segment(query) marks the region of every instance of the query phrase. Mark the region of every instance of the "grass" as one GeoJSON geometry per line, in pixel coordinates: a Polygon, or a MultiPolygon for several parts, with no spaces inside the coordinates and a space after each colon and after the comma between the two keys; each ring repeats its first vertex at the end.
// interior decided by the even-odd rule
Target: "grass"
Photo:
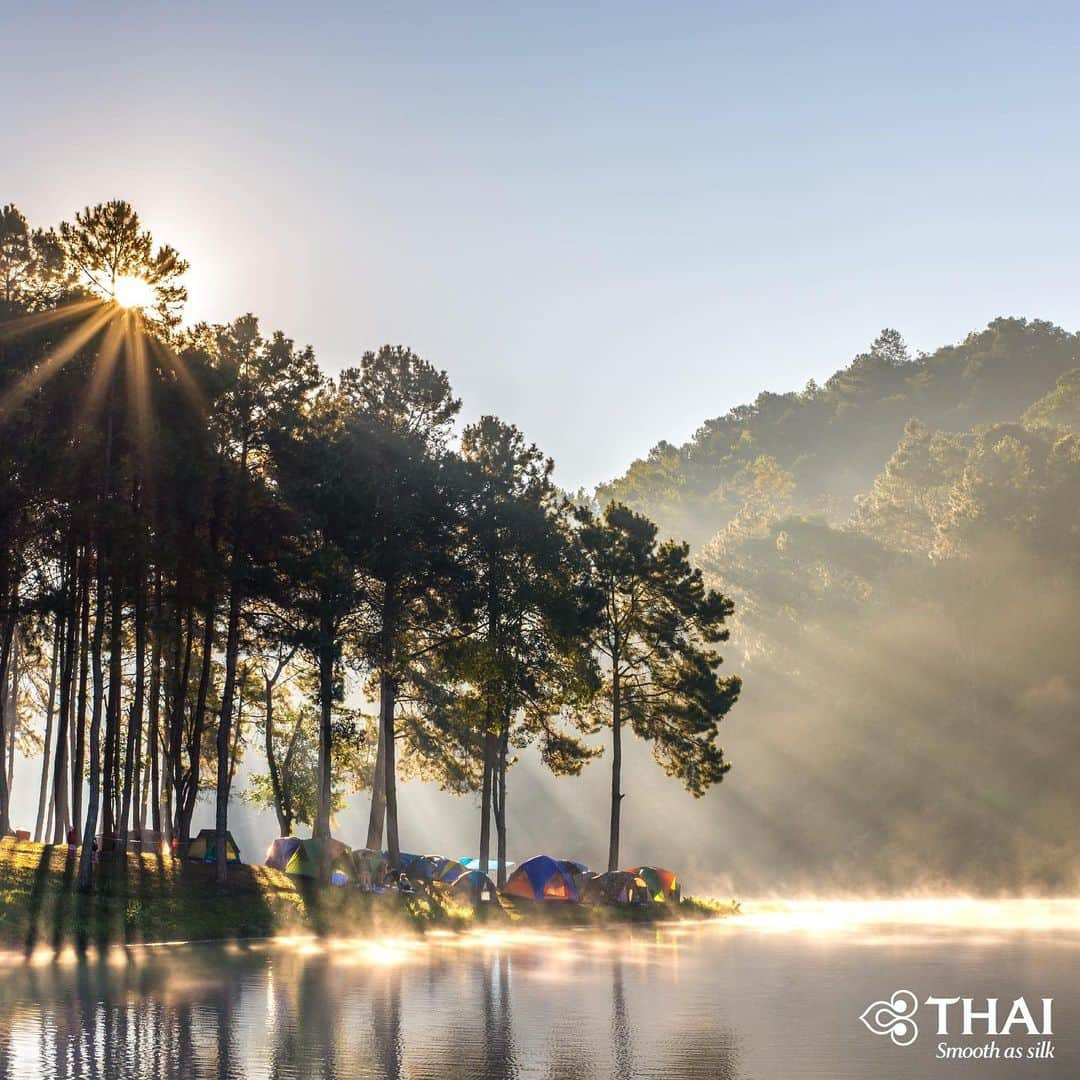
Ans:
{"type": "Polygon", "coordinates": [[[217,887],[214,867],[152,854],[131,854],[102,861],[95,866],[93,888],[87,895],[73,891],[77,862],[67,859],[67,848],[1,839],[0,844],[0,948],[22,952],[103,949],[113,946],[173,941],[232,940],[294,934],[340,935],[397,934],[435,928],[461,930],[482,920],[509,925],[580,926],[712,918],[737,912],[738,905],[691,899],[677,906],[657,904],[641,910],[575,905],[510,903],[474,910],[428,895],[368,894],[352,889],[324,888],[262,866],[230,866],[227,886],[217,887]]]}

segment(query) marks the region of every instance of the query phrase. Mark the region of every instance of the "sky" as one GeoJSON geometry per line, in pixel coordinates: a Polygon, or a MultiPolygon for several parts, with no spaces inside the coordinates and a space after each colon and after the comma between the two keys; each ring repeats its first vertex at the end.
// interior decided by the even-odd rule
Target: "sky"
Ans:
{"type": "Polygon", "coordinates": [[[505,6],[351,5],[183,5],[25,5],[0,2],[4,134],[0,144],[0,202],[15,202],[36,226],[54,224],[87,204],[119,197],[132,201],[159,241],[173,244],[191,261],[189,319],[226,320],[248,311],[314,349],[331,372],[385,342],[406,344],[449,373],[469,421],[489,411],[517,424],[557,462],[556,479],[569,490],[610,479],[661,439],[683,442],[704,421],[766,390],[798,389],[844,365],[885,326],[896,326],[914,349],[954,342],[999,314],[1044,317],[1073,330],[1079,325],[1075,265],[1080,243],[1078,129],[1080,9],[1033,4],[923,5],[546,5],[516,12],[505,6]]]}

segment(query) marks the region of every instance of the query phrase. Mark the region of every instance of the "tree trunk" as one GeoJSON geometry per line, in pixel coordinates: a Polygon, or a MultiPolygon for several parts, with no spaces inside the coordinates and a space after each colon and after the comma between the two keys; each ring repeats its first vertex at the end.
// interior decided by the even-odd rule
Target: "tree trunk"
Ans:
{"type": "Polygon", "coordinates": [[[63,842],[71,822],[68,802],[69,780],[68,756],[76,653],[78,642],[80,560],[73,542],[70,549],[69,568],[63,611],[65,626],[61,640],[58,627],[58,641],[61,645],[59,712],[57,720],[56,756],[54,768],[52,800],[55,812],[54,830],[50,830],[55,843],[63,842]]]}
{"type": "Polygon", "coordinates": [[[400,849],[398,827],[396,785],[395,720],[396,693],[397,689],[395,679],[385,672],[380,679],[380,720],[384,744],[384,776],[386,811],[386,831],[388,860],[392,869],[400,869],[400,849]]]}
{"type": "MultiPolygon", "coordinates": [[[[485,726],[483,742],[483,762],[484,766],[481,796],[481,817],[479,851],[479,867],[481,874],[489,874],[490,836],[490,829],[492,813],[492,792],[496,735],[490,731],[490,714],[488,716],[485,726]]],[[[479,888],[477,898],[479,902],[479,888]]]]}
{"type": "Polygon", "coordinates": [[[499,742],[495,774],[497,797],[496,824],[497,832],[497,885],[500,889],[505,887],[507,876],[507,764],[509,729],[509,722],[505,721],[499,742]]]}
{"type": "Polygon", "coordinates": [[[189,605],[182,623],[177,611],[177,633],[173,669],[173,698],[169,729],[167,759],[165,763],[166,788],[164,802],[169,812],[163,816],[163,822],[168,832],[168,841],[178,836],[181,811],[180,804],[183,792],[182,771],[182,740],[194,638],[194,606],[189,605]]]}
{"type": "Polygon", "coordinates": [[[620,837],[620,814],[623,795],[621,791],[621,770],[622,756],[621,733],[621,687],[617,656],[613,658],[612,691],[612,733],[613,739],[612,752],[611,797],[608,872],[618,870],[620,837]]]}
{"type": "MultiPolygon", "coordinates": [[[[0,754],[7,745],[8,709],[6,690],[7,678],[16,618],[14,601],[9,593],[7,582],[0,576],[0,602],[4,603],[7,610],[3,612],[3,620],[0,624],[0,754]]],[[[8,783],[6,770],[0,760],[0,837],[11,833],[10,812],[10,787],[8,783]]]]}
{"type": "Polygon", "coordinates": [[[334,648],[332,619],[325,609],[320,619],[318,651],[320,712],[318,763],[318,797],[314,836],[324,841],[321,847],[320,879],[328,885],[331,875],[329,845],[326,841],[330,838],[330,821],[332,790],[332,707],[334,672],[334,648]]]}
{"type": "Polygon", "coordinates": [[[179,832],[181,851],[185,852],[190,836],[190,827],[197,799],[201,772],[201,754],[210,678],[211,674],[216,612],[216,598],[211,593],[204,624],[200,677],[196,700],[195,712],[189,749],[189,768],[185,783],[181,812],[179,832]]]}
{"type": "Polygon", "coordinates": [[[380,710],[380,720],[377,736],[377,748],[372,787],[372,791],[366,847],[370,850],[384,851],[385,801],[385,758],[383,732],[380,710]]]}
{"type": "MultiPolygon", "coordinates": [[[[270,777],[275,813],[278,821],[280,837],[291,835],[292,823],[291,815],[287,810],[282,777],[278,765],[274,741],[273,693],[276,679],[264,674],[264,748],[270,777]]],[[[279,676],[283,665],[278,667],[277,674],[279,676]]]]}
{"type": "Polygon", "coordinates": [[[58,611],[55,622],[46,713],[45,735],[37,812],[34,833],[34,842],[41,842],[43,829],[45,825],[46,806],[48,798],[48,782],[52,755],[53,721],[62,634],[62,614],[58,611]]]}
{"type": "MultiPolygon", "coordinates": [[[[133,808],[135,818],[140,814],[141,796],[140,792],[141,774],[143,718],[145,699],[145,663],[147,631],[146,626],[147,611],[145,569],[140,555],[135,586],[135,666],[132,702],[130,707],[124,766],[124,784],[121,817],[121,832],[126,836],[132,824],[133,808]]],[[[136,831],[141,841],[141,829],[136,821],[136,831]]]]}
{"type": "Polygon", "coordinates": [[[118,833],[120,776],[119,767],[120,757],[119,753],[122,692],[122,596],[119,577],[115,572],[112,576],[109,651],[109,684],[106,713],[105,769],[103,833],[118,833]]]}
{"type": "Polygon", "coordinates": [[[16,626],[11,649],[9,683],[4,691],[8,696],[8,714],[10,718],[6,751],[6,779],[9,798],[13,783],[15,746],[18,727],[18,686],[20,677],[21,638],[16,626]]]}
{"type": "Polygon", "coordinates": [[[77,710],[74,720],[75,738],[72,766],[72,824],[77,829],[82,821],[83,783],[85,767],[90,644],[90,550],[84,549],[83,557],[80,610],[79,680],[77,710]]]}
{"type": "Polygon", "coordinates": [[[234,567],[228,607],[225,676],[217,738],[216,831],[216,880],[218,885],[224,885],[227,880],[227,861],[226,838],[228,827],[228,808],[230,789],[230,756],[232,715],[239,647],[240,589],[235,562],[239,555],[234,551],[234,567]]]}
{"type": "Polygon", "coordinates": [[[151,826],[155,833],[159,833],[161,829],[160,739],[159,725],[160,717],[161,673],[161,633],[162,583],[160,569],[155,574],[154,603],[151,629],[152,633],[151,665],[148,710],[148,740],[151,795],[150,800],[151,826]]]}
{"type": "Polygon", "coordinates": [[[92,856],[92,846],[95,840],[101,791],[101,755],[100,738],[104,693],[104,678],[102,660],[102,649],[105,615],[105,586],[106,578],[104,556],[99,545],[98,558],[93,637],[90,651],[93,676],[93,698],[90,729],[90,770],[86,817],[81,848],[77,885],[80,892],[89,892],[91,884],[92,856]]]}

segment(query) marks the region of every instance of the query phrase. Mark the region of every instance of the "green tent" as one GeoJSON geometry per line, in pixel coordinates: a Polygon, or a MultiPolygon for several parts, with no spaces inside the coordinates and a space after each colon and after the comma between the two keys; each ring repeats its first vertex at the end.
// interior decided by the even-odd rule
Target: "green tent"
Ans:
{"type": "Polygon", "coordinates": [[[319,877],[322,847],[325,842],[329,847],[330,864],[332,873],[340,873],[350,880],[355,877],[355,867],[349,849],[341,842],[332,838],[328,840],[309,838],[301,841],[286,863],[284,872],[292,876],[315,879],[319,877]]]}
{"type": "MultiPolygon", "coordinates": [[[[209,863],[216,863],[216,829],[202,829],[194,839],[190,840],[185,855],[187,859],[209,863]]],[[[226,842],[227,862],[237,864],[241,862],[239,851],[230,831],[226,832],[226,842]]]]}

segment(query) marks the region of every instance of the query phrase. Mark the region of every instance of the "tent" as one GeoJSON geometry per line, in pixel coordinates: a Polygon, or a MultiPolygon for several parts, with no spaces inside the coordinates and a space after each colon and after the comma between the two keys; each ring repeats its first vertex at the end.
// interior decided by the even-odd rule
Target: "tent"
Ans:
{"type": "Polygon", "coordinates": [[[661,868],[650,866],[632,867],[628,872],[642,878],[648,886],[653,899],[657,901],[679,903],[681,899],[681,887],[674,872],[661,868]]]}
{"type": "MultiPolygon", "coordinates": [[[[480,870],[480,861],[479,857],[465,857],[458,860],[467,870],[480,870]]],[[[489,870],[497,867],[498,863],[497,858],[489,857],[488,864],[489,870]]],[[[508,860],[504,863],[507,869],[516,866],[515,862],[508,860]]]]}
{"type": "Polygon", "coordinates": [[[586,883],[582,898],[586,903],[628,906],[652,903],[652,896],[648,886],[642,878],[632,873],[624,871],[615,871],[596,875],[586,883]]]}
{"type": "Polygon", "coordinates": [[[301,842],[300,837],[290,836],[285,836],[274,839],[267,852],[265,865],[284,872],[289,859],[301,842]]]}
{"type": "Polygon", "coordinates": [[[516,898],[543,901],[577,902],[580,897],[570,872],[557,860],[541,855],[524,861],[511,875],[504,890],[504,894],[516,898]]]}
{"type": "MultiPolygon", "coordinates": [[[[399,857],[398,868],[410,876],[411,867],[419,860],[426,857],[415,853],[399,852],[399,857]]],[[[389,851],[384,851],[382,854],[389,866],[390,855],[389,851]]]]}
{"type": "Polygon", "coordinates": [[[456,860],[442,857],[429,857],[435,864],[436,870],[433,882],[441,886],[450,886],[467,872],[466,867],[456,860]]]}
{"type": "MultiPolygon", "coordinates": [[[[186,859],[211,863],[216,863],[216,829],[202,829],[194,839],[190,840],[185,855],[186,859]]],[[[229,863],[237,864],[241,862],[239,851],[230,831],[226,832],[226,856],[229,863]]]]}
{"type": "Polygon", "coordinates": [[[355,869],[348,848],[341,842],[332,838],[328,840],[311,838],[301,840],[290,856],[284,869],[286,874],[297,877],[317,879],[319,875],[323,843],[328,845],[332,873],[342,873],[347,880],[355,877],[355,869]]]}
{"type": "Polygon", "coordinates": [[[585,886],[591,875],[587,866],[583,863],[570,860],[560,860],[559,865],[570,878],[579,897],[583,897],[585,886]]]}
{"type": "Polygon", "coordinates": [[[464,866],[455,860],[436,855],[428,855],[412,860],[405,871],[410,879],[415,882],[425,882],[440,886],[449,885],[466,871],[464,866]]]}
{"type": "Polygon", "coordinates": [[[477,870],[468,870],[459,876],[447,887],[446,892],[455,899],[462,902],[475,902],[478,896],[481,903],[497,903],[497,890],[490,877],[477,870]]]}
{"type": "Polygon", "coordinates": [[[382,886],[388,872],[388,863],[382,852],[369,849],[354,849],[352,853],[352,859],[356,869],[357,881],[370,886],[382,886]]]}

